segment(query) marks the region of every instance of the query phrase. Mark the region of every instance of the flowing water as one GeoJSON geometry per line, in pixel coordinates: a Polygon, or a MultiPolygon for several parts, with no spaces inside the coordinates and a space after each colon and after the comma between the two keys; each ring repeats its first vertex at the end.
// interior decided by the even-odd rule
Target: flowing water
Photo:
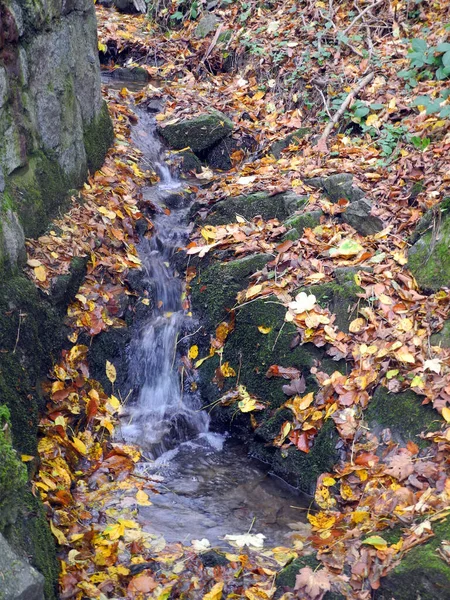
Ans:
{"type": "Polygon", "coordinates": [[[225,435],[209,432],[209,416],[202,409],[199,394],[185,391],[180,373],[180,355],[177,348],[181,337],[198,326],[186,312],[182,302],[184,287],[173,263],[173,254],[186,244],[188,203],[182,193],[182,183],[173,177],[163,157],[163,151],[156,135],[154,117],[143,109],[136,109],[139,120],[133,131],[134,141],[143,153],[144,166],[151,166],[160,176],[159,185],[142,189],[144,198],[154,206],[152,238],[143,238],[138,248],[143,267],[142,275],[154,293],[154,308],[150,320],[139,324],[129,348],[129,381],[136,395],[127,406],[121,422],[121,434],[125,440],[139,445],[145,458],[140,467],[142,474],[153,479],[160,493],[152,497],[152,506],[140,509],[140,519],[149,532],[162,536],[168,541],[180,541],[188,543],[194,539],[207,538],[214,545],[222,545],[225,534],[243,534],[249,530],[264,533],[270,543],[283,543],[291,531],[290,524],[301,519],[305,504],[297,494],[280,481],[269,475],[260,463],[250,459],[244,449],[225,435]]]}

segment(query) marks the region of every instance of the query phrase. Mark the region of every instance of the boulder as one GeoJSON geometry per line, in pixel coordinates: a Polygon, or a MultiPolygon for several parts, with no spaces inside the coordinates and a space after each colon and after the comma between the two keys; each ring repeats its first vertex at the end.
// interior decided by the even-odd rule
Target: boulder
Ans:
{"type": "Polygon", "coordinates": [[[362,199],[365,194],[361,189],[353,185],[353,175],[344,173],[342,174],[337,174],[326,177],[317,177],[305,180],[305,183],[310,186],[318,189],[323,188],[325,193],[331,202],[335,203],[344,198],[350,202],[355,202],[362,199]]]}
{"type": "Polygon", "coordinates": [[[198,24],[195,29],[195,36],[200,39],[203,39],[216,30],[217,27],[221,20],[212,13],[207,13],[199,20],[198,24]]]}
{"type": "Polygon", "coordinates": [[[410,440],[422,447],[427,444],[417,436],[423,431],[435,431],[441,426],[436,411],[429,405],[423,405],[420,396],[410,390],[398,393],[390,393],[385,386],[378,386],[365,412],[365,419],[373,431],[378,434],[383,428],[390,428],[394,441],[404,446],[410,440]]]}
{"type": "Polygon", "coordinates": [[[320,224],[321,217],[323,216],[323,212],[320,209],[315,211],[310,211],[290,217],[282,224],[289,230],[284,234],[283,239],[295,240],[303,235],[304,229],[309,228],[313,229],[320,224]]]}
{"type": "Polygon", "coordinates": [[[188,150],[179,153],[178,155],[180,162],[180,168],[183,173],[195,172],[196,173],[201,173],[202,169],[202,165],[200,159],[192,152],[188,150]]]}
{"type": "Polygon", "coordinates": [[[431,345],[436,346],[440,346],[443,348],[450,348],[450,320],[446,320],[441,330],[433,334],[430,339],[431,345]]]}
{"type": "MultiPolygon", "coordinates": [[[[321,429],[310,452],[306,454],[292,447],[282,451],[271,443],[279,433],[283,422],[294,418],[290,410],[280,408],[287,398],[282,389],[285,380],[265,377],[265,373],[272,364],[300,369],[306,379],[306,391],[317,390],[317,382],[310,372],[311,367],[317,366],[330,373],[344,366],[330,359],[323,348],[318,348],[312,344],[298,345],[292,349],[291,344],[296,332],[295,326],[284,321],[285,309],[275,298],[263,298],[236,308],[235,328],[226,341],[221,362],[228,362],[239,376],[239,382],[268,405],[262,412],[253,413],[256,420],[252,429],[248,414],[236,413],[235,407],[221,407],[214,410],[211,415],[221,427],[234,427],[246,442],[252,455],[270,464],[273,471],[291,484],[308,493],[312,493],[319,474],[332,468],[337,458],[336,445],[339,437],[331,420],[321,429]],[[261,332],[260,327],[270,330],[265,333],[261,332]]],[[[257,255],[225,263],[214,262],[202,269],[201,264],[197,266],[197,277],[191,282],[193,309],[202,312],[205,334],[196,340],[204,356],[209,351],[209,336],[220,322],[229,316],[229,310],[235,306],[236,293],[247,286],[250,275],[263,268],[270,256],[257,255]]],[[[236,377],[225,378],[222,390],[212,382],[216,369],[219,365],[219,356],[215,355],[200,366],[202,396],[209,405],[238,383],[236,377]]]]}
{"type": "Polygon", "coordinates": [[[164,125],[158,125],[157,130],[171,148],[180,150],[189,147],[193,152],[198,153],[212,146],[231,133],[233,129],[233,123],[228,117],[218,111],[212,111],[208,114],[202,115],[198,117],[164,125]]]}
{"type": "Polygon", "coordinates": [[[0,600],[44,600],[44,577],[37,571],[26,561],[15,553],[0,533],[0,600]]]}
{"type": "Polygon", "coordinates": [[[443,287],[450,287],[450,254],[449,250],[450,244],[450,198],[447,198],[436,208],[427,212],[419,223],[412,238],[414,242],[408,253],[408,266],[420,287],[426,291],[436,291],[443,287]]]}
{"type": "Polygon", "coordinates": [[[297,210],[305,206],[309,199],[304,196],[299,196],[293,192],[285,192],[271,196],[264,192],[259,192],[245,196],[239,196],[220,201],[213,205],[206,219],[207,224],[218,225],[236,221],[236,215],[239,215],[249,220],[258,215],[267,220],[273,218],[283,221],[297,210]]]}
{"type": "Polygon", "coordinates": [[[257,145],[255,139],[250,136],[244,136],[238,139],[235,139],[230,136],[220,141],[217,145],[208,150],[204,158],[206,163],[212,168],[224,171],[230,170],[233,166],[231,156],[235,151],[242,150],[245,152],[255,150],[257,145]]]}
{"type": "Polygon", "coordinates": [[[351,203],[341,215],[341,220],[350,225],[360,234],[364,236],[373,235],[384,228],[383,220],[371,214],[372,205],[366,198],[362,198],[351,203]]]}
{"type": "Polygon", "coordinates": [[[450,520],[447,516],[445,520],[433,524],[434,537],[424,544],[416,547],[407,553],[399,564],[386,577],[381,580],[381,586],[375,595],[375,600],[450,600],[450,566],[437,551],[442,548],[444,541],[448,546],[450,538],[450,520]]]}
{"type": "Polygon", "coordinates": [[[310,128],[304,128],[298,129],[284,138],[275,142],[270,145],[268,153],[273,155],[276,159],[280,158],[283,150],[287,148],[291,145],[295,145],[299,143],[303,138],[311,132],[310,128]]]}

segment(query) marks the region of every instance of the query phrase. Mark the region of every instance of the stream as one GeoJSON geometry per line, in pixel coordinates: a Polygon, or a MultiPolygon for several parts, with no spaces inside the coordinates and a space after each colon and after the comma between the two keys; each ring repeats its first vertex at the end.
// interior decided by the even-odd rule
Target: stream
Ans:
{"type": "Polygon", "coordinates": [[[269,545],[286,545],[294,532],[296,523],[304,520],[306,503],[304,498],[282,481],[270,475],[264,465],[248,456],[245,448],[228,435],[209,432],[210,417],[203,409],[200,394],[189,390],[188,384],[180,378],[181,355],[177,348],[180,339],[200,326],[183,307],[184,283],[178,274],[172,260],[175,251],[185,246],[188,234],[187,217],[189,205],[182,193],[184,183],[173,176],[164,158],[164,151],[156,134],[154,116],[143,108],[135,107],[138,122],[133,127],[133,141],[143,154],[143,168],[154,168],[160,179],[159,184],[141,189],[144,198],[156,207],[152,220],[154,226],[151,239],[142,238],[138,248],[142,266],[142,275],[153,292],[154,306],[150,319],[137,324],[128,351],[128,373],[130,386],[134,392],[133,399],[126,405],[121,418],[120,435],[125,441],[139,446],[144,457],[138,467],[141,475],[151,478],[159,493],[152,495],[152,506],[139,508],[139,519],[145,530],[170,542],[178,541],[188,544],[193,540],[207,539],[215,547],[228,547],[223,537],[228,534],[263,533],[269,545]]]}

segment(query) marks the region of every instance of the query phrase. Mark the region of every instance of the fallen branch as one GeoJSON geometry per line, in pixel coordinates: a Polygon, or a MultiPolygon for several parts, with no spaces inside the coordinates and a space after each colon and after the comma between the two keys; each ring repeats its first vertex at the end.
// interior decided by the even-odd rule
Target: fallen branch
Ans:
{"type": "Polygon", "coordinates": [[[362,16],[369,11],[382,3],[385,0],[379,0],[371,5],[370,5],[360,12],[359,13],[353,20],[350,24],[342,33],[343,36],[347,34],[347,33],[362,16]]]}
{"type": "Polygon", "coordinates": [[[326,145],[326,141],[330,134],[334,126],[339,120],[351,102],[355,97],[374,77],[374,72],[371,72],[362,79],[348,95],[340,107],[327,125],[323,133],[316,144],[316,148],[327,153],[328,150],[326,145]]]}

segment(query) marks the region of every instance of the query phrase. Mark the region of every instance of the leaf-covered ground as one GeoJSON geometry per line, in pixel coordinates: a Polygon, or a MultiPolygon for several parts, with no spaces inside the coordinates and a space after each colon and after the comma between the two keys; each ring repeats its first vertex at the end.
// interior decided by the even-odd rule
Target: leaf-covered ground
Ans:
{"type": "MultiPolygon", "coordinates": [[[[151,504],[153,484],[134,472],[139,450],[110,441],[121,399],[105,394],[99,383],[89,377],[89,347],[78,340],[120,326],[120,297],[126,290],[126,272],[138,267],[135,224],[144,218],[138,188],[157,176],[142,170],[139,153],[130,140],[130,124],[135,122],[128,91],[108,96],[117,138],[103,168],[90,179],[69,212],[49,234],[29,243],[29,274],[44,291],[69,268],[72,257],[89,256],[87,276],[67,314],[71,345],[51,374],[48,387],[48,411],[41,423],[41,470],[36,483],[46,503],[62,561],[61,598],[228,598],[271,599],[276,593],[275,573],[293,558],[313,554],[319,561],[317,568],[304,567],[297,578],[297,591],[277,590],[288,598],[319,600],[330,590],[351,599],[368,600],[386,575],[411,548],[426,541],[450,509],[450,479],[448,457],[450,438],[450,351],[430,344],[430,336],[449,317],[450,301],[446,288],[425,296],[406,267],[408,238],[423,213],[444,199],[450,184],[447,82],[435,74],[444,67],[450,7],[445,3],[376,2],[371,10],[368,3],[283,2],[220,3],[216,8],[224,36],[200,38],[194,33],[199,20],[190,20],[183,3],[168,2],[153,19],[98,7],[99,47],[108,62],[138,64],[164,85],[145,89],[136,100],[163,96],[166,105],[157,118],[161,124],[198,115],[214,107],[233,119],[235,140],[252,139],[252,150],[237,149],[232,155],[233,169],[223,173],[204,167],[192,189],[206,210],[218,200],[256,191],[274,193],[291,190],[308,197],[307,210],[322,209],[320,226],[305,229],[299,240],[281,240],[286,228],[275,220],[237,218],[230,225],[199,227],[193,234],[187,253],[202,256],[225,250],[230,257],[265,252],[273,257],[265,273],[238,294],[237,304],[273,294],[286,308],[285,320],[298,326],[298,343],[328,344],[331,357],[348,361],[348,374],[315,372],[321,391],[306,396],[294,386],[286,403],[295,420],[285,423],[273,443],[281,447],[296,445],[299,452],[309,452],[322,425],[332,418],[342,439],[342,459],[333,472],[320,476],[312,509],[288,548],[260,550],[257,536],[250,535],[242,552],[230,550],[226,562],[205,560],[205,545],[169,544],[144,532],[136,517],[138,506],[151,504]],[[368,431],[363,415],[379,382],[392,391],[412,390],[436,410],[436,431],[425,434],[429,443],[424,449],[412,440],[402,449],[386,433],[377,437],[368,431]],[[304,180],[336,173],[352,173],[357,183],[375,203],[374,214],[384,221],[385,229],[366,238],[335,218],[346,203],[332,204],[304,180]],[[336,267],[356,266],[355,281],[362,289],[360,310],[346,333],[338,329],[334,315],[319,306],[313,294],[294,295],[297,288],[332,280],[336,267]],[[372,71],[372,76],[326,140],[322,135],[328,122],[350,91],[372,71]],[[287,146],[278,159],[268,152],[271,144],[303,126],[311,130],[302,140],[287,146]],[[390,544],[387,530],[400,525],[399,541],[390,544]],[[180,24],[177,30],[166,29],[172,14],[180,24]]],[[[244,413],[262,408],[242,391],[226,401],[239,400],[244,413]]],[[[220,350],[232,325],[217,332],[211,352],[220,350]]],[[[223,376],[234,376],[239,365],[222,365],[223,376]]],[[[115,366],[107,364],[107,377],[114,384],[115,366]]],[[[274,366],[270,375],[284,375],[274,366]]]]}

